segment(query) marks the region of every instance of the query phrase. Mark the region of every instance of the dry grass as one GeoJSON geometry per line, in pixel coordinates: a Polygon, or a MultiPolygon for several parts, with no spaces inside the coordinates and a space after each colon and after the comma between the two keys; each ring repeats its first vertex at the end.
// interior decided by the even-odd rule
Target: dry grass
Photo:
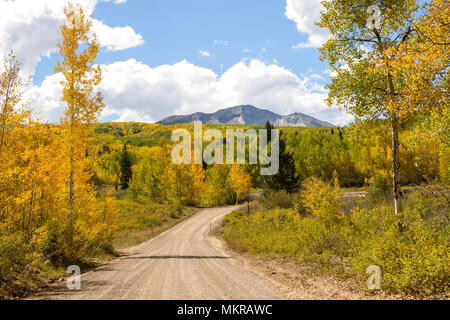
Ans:
{"type": "Polygon", "coordinates": [[[166,204],[158,204],[152,203],[142,204],[125,199],[117,201],[119,212],[116,218],[118,229],[114,238],[114,247],[119,248],[133,246],[146,241],[171,228],[175,225],[198,212],[200,209],[188,207],[183,209],[180,214],[175,206],[166,204]]]}

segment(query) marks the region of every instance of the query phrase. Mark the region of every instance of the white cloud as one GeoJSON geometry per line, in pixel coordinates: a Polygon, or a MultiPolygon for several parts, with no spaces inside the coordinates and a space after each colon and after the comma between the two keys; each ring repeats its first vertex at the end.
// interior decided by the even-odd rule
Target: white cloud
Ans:
{"type": "Polygon", "coordinates": [[[23,102],[30,107],[37,114],[44,116],[49,121],[57,124],[64,115],[64,105],[60,98],[62,95],[62,85],[59,83],[64,80],[64,76],[61,74],[53,74],[45,77],[44,81],[41,84],[41,86],[34,86],[24,93],[23,102]]]}
{"type": "Polygon", "coordinates": [[[200,55],[204,56],[205,57],[209,57],[211,56],[210,52],[209,52],[206,50],[199,50],[200,55]]]}
{"type": "Polygon", "coordinates": [[[130,26],[120,27],[111,27],[106,25],[101,21],[93,19],[93,30],[97,35],[101,45],[112,51],[118,51],[136,47],[144,44],[144,40],[140,34],[136,34],[134,30],[130,26]]]}
{"type": "MultiPolygon", "coordinates": [[[[133,121],[154,122],[174,114],[188,114],[196,112],[213,112],[221,108],[244,104],[251,104],[261,108],[266,108],[283,115],[296,112],[301,112],[340,125],[347,123],[349,118],[345,113],[327,108],[324,102],[327,92],[313,79],[305,77],[300,78],[285,68],[272,64],[268,65],[259,60],[244,60],[231,67],[219,76],[212,70],[194,65],[185,60],[172,65],[164,65],[154,68],[132,59],[102,66],[103,76],[101,87],[107,107],[102,115],[106,116],[116,114],[120,116],[120,121],[133,121]]],[[[60,100],[61,92],[59,75],[46,76],[41,86],[32,88],[25,96],[34,108],[39,107],[51,122],[58,122],[64,111],[64,105],[60,100]]]]}
{"type": "MultiPolygon", "coordinates": [[[[22,62],[26,71],[34,74],[34,70],[42,56],[48,55],[57,50],[56,44],[60,36],[60,31],[59,26],[65,21],[64,8],[67,1],[57,0],[18,0],[14,1],[0,0],[0,61],[4,58],[10,50],[14,50],[18,59],[22,62]]],[[[104,24],[100,21],[94,19],[94,24],[93,31],[98,33],[98,37],[101,44],[109,50],[122,50],[143,44],[142,37],[136,33],[131,27],[111,27],[104,24]]],[[[98,2],[97,0],[76,0],[85,10],[87,14],[92,15],[98,2]]],[[[114,0],[113,3],[123,3],[127,0],[114,0]]]]}
{"type": "Polygon", "coordinates": [[[287,18],[295,22],[297,26],[297,30],[308,35],[308,38],[307,42],[303,42],[296,45],[292,48],[314,48],[322,46],[329,38],[329,34],[327,30],[319,27],[314,24],[320,20],[321,11],[323,8],[322,3],[321,5],[322,0],[286,0],[286,8],[285,14],[287,18]]]}

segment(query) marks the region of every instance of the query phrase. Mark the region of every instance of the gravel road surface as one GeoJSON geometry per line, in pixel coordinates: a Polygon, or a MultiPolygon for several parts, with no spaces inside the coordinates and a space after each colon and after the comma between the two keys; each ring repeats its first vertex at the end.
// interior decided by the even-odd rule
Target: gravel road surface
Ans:
{"type": "Polygon", "coordinates": [[[70,291],[64,287],[54,288],[39,295],[36,299],[93,300],[125,299],[130,300],[221,300],[225,299],[236,300],[262,300],[283,299],[282,295],[279,290],[252,273],[239,267],[233,257],[226,254],[208,240],[208,236],[211,226],[217,223],[237,207],[224,207],[207,209],[195,215],[155,238],[134,248],[131,252],[101,267],[81,275],[81,291],[70,291]]]}

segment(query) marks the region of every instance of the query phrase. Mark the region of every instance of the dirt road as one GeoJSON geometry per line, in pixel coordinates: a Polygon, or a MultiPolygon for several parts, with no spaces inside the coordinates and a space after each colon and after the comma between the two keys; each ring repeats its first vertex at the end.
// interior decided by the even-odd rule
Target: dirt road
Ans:
{"type": "Polygon", "coordinates": [[[233,300],[242,299],[282,299],[281,293],[263,280],[247,271],[240,268],[233,258],[227,255],[218,249],[213,248],[207,238],[211,226],[219,222],[224,216],[236,208],[234,207],[208,209],[201,212],[148,242],[136,247],[134,253],[117,259],[107,265],[81,275],[81,291],[70,291],[66,288],[57,288],[41,295],[36,299],[111,299],[146,300],[173,299],[194,300],[229,299],[233,300]]]}

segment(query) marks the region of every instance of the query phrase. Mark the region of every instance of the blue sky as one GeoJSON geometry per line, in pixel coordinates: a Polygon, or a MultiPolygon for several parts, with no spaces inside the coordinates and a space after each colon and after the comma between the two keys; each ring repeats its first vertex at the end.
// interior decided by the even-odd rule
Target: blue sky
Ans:
{"type": "MultiPolygon", "coordinates": [[[[327,31],[314,26],[320,15],[320,0],[148,0],[77,0],[94,19],[94,28],[102,45],[96,62],[102,66],[104,76],[101,88],[107,106],[102,115],[102,120],[138,121],[155,122],[168,115],[198,112],[213,112],[221,108],[242,104],[250,104],[282,114],[302,112],[342,126],[352,119],[347,114],[327,108],[324,102],[326,92],[323,87],[329,79],[328,64],[319,60],[318,48],[327,38],[327,31]]],[[[60,75],[53,75],[53,68],[58,58],[56,43],[59,37],[59,27],[64,21],[63,8],[67,2],[60,0],[0,0],[0,56],[13,48],[29,73],[34,74],[33,86],[27,96],[29,103],[37,107],[49,122],[58,122],[65,109],[60,100],[60,75]]]]}
{"type": "Polygon", "coordinates": [[[112,23],[128,24],[144,36],[147,45],[127,52],[128,57],[134,57],[150,65],[171,64],[181,60],[186,59],[197,65],[213,69],[216,73],[222,73],[221,64],[225,70],[247,57],[254,57],[270,62],[277,58],[279,64],[298,74],[308,72],[309,68],[321,71],[327,68],[326,64],[319,61],[317,48],[307,48],[303,50],[294,50],[291,48],[306,37],[297,31],[294,22],[287,19],[284,14],[286,3],[280,0],[250,0],[240,1],[232,0],[224,1],[198,0],[188,1],[172,0],[158,1],[136,0],[119,6],[111,6],[107,4],[100,5],[96,12],[101,18],[112,23]],[[197,50],[206,50],[211,53],[213,57],[202,57],[197,50]],[[214,44],[214,40],[223,41],[229,41],[229,45],[214,44]],[[244,54],[245,49],[254,50],[244,54]]]}
{"type": "MultiPolygon", "coordinates": [[[[285,13],[286,2],[279,0],[212,1],[208,0],[131,0],[126,3],[114,5],[105,2],[99,3],[93,16],[109,25],[129,25],[145,39],[145,45],[118,52],[112,52],[102,49],[97,61],[102,64],[132,58],[139,60],[153,67],[164,64],[172,64],[185,59],[196,65],[212,69],[219,74],[245,58],[257,58],[272,64],[275,58],[279,64],[299,75],[327,70],[327,63],[319,61],[319,54],[317,48],[292,49],[297,43],[306,40],[306,36],[298,32],[294,22],[287,19],[285,13]],[[212,56],[204,58],[198,50],[207,50],[212,56]]],[[[38,65],[35,77],[35,84],[40,84],[44,76],[51,73],[57,57],[56,52],[50,59],[46,58],[38,65]]]]}

